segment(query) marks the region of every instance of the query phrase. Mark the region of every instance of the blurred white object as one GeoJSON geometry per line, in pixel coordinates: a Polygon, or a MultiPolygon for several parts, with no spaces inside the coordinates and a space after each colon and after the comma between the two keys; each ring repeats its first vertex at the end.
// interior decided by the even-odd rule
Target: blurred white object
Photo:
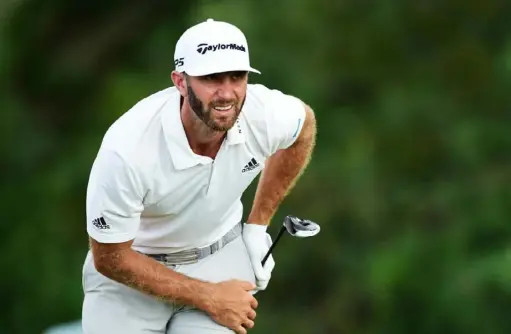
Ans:
{"type": "Polygon", "coordinates": [[[43,334],[83,334],[81,322],[81,320],[77,320],[77,321],[70,322],[56,325],[49,328],[42,333],[43,334]]]}

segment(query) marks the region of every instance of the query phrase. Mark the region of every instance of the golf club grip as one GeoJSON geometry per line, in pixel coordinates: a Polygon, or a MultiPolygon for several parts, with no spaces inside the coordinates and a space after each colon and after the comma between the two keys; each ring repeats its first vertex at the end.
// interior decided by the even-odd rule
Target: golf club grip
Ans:
{"type": "Polygon", "coordinates": [[[268,258],[275,247],[277,243],[285,231],[285,227],[283,225],[280,230],[277,236],[270,247],[268,251],[264,257],[262,261],[262,266],[264,266],[268,258]]]}

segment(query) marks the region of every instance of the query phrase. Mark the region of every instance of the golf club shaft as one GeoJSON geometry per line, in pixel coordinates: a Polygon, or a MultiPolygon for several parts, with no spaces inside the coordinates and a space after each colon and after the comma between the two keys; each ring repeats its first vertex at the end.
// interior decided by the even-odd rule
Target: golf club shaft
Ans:
{"type": "Polygon", "coordinates": [[[287,229],[283,226],[282,226],[277,236],[273,242],[264,258],[263,257],[262,264],[263,266],[270,255],[272,251],[275,247],[277,243],[285,231],[287,229]]]}

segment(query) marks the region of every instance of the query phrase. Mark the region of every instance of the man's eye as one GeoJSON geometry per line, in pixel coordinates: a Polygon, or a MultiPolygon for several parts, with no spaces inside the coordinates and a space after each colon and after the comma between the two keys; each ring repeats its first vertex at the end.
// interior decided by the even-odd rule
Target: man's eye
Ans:
{"type": "Polygon", "coordinates": [[[235,80],[240,80],[244,78],[245,74],[243,73],[233,73],[231,76],[232,79],[235,80]]]}

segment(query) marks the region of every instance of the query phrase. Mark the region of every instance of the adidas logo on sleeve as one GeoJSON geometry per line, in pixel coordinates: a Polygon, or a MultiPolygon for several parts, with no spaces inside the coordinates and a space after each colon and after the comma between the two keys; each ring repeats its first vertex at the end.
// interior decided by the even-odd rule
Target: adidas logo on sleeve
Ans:
{"type": "Polygon", "coordinates": [[[110,229],[110,225],[107,224],[103,217],[99,217],[101,218],[97,218],[92,221],[92,224],[99,229],[103,229],[102,230],[106,229],[110,229]]]}

